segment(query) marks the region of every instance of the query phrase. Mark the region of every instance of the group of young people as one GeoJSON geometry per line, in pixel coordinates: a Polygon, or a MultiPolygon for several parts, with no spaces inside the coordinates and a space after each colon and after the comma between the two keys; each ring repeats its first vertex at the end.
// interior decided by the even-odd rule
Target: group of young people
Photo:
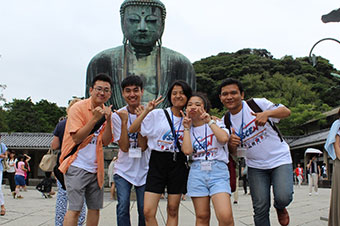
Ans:
{"type": "Polygon", "coordinates": [[[97,225],[99,220],[99,210],[103,205],[103,190],[104,170],[102,146],[114,141],[118,142],[120,148],[117,161],[114,166],[114,179],[117,191],[117,224],[126,226],[130,225],[130,196],[132,185],[136,189],[139,220],[138,225],[157,225],[156,214],[159,201],[166,188],[167,196],[167,225],[178,225],[181,195],[187,193],[192,199],[196,215],[196,225],[209,225],[211,199],[219,225],[234,225],[230,196],[230,177],[227,165],[229,152],[235,155],[242,149],[246,154],[250,191],[253,203],[255,225],[260,226],[270,225],[269,217],[271,184],[273,186],[274,202],[280,224],[289,225],[289,216],[286,208],[292,200],[293,189],[292,162],[288,145],[274,128],[273,123],[290,115],[290,110],[283,105],[275,104],[264,98],[257,98],[253,100],[261,111],[253,110],[244,99],[243,85],[237,80],[229,78],[222,82],[219,89],[221,103],[228,109],[228,113],[220,120],[209,115],[210,104],[205,94],[193,92],[190,86],[185,81],[177,80],[170,86],[166,97],[157,97],[143,106],[141,102],[143,95],[143,83],[140,77],[132,75],[125,78],[121,84],[122,95],[127,105],[113,113],[104,103],[111,97],[112,81],[106,74],[99,74],[94,79],[90,88],[90,98],[77,102],[69,111],[66,126],[59,169],[64,173],[69,202],[69,206],[63,225],[76,225],[85,198],[88,209],[87,225],[97,225]],[[94,133],[90,132],[103,117],[106,121],[94,133]],[[168,101],[169,107],[165,109],[155,109],[164,101],[168,101]],[[80,145],[74,155],[68,155],[76,144],[80,145]],[[188,154],[192,156],[193,161],[189,170],[187,159],[188,154]]]}

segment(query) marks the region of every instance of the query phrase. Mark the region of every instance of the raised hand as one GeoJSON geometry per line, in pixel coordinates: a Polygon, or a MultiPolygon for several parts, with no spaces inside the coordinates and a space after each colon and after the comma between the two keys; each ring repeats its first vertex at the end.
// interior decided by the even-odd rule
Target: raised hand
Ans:
{"type": "Polygon", "coordinates": [[[149,112],[156,108],[160,103],[164,101],[164,97],[163,99],[162,96],[159,96],[159,97],[153,100],[149,101],[147,105],[146,110],[149,112]]]}
{"type": "Polygon", "coordinates": [[[144,106],[143,105],[139,105],[135,110],[135,115],[136,113],[137,117],[142,114],[142,113],[144,110],[144,106]]]}
{"type": "Polygon", "coordinates": [[[268,117],[266,113],[267,112],[263,112],[255,113],[251,112],[252,115],[256,117],[255,121],[255,125],[258,126],[264,126],[266,123],[268,119],[268,117]]]}
{"type": "Polygon", "coordinates": [[[96,121],[100,120],[105,113],[104,109],[99,106],[97,107],[92,110],[93,116],[96,121]]]}
{"type": "Polygon", "coordinates": [[[111,112],[112,106],[111,104],[110,106],[106,107],[108,106],[104,106],[104,112],[106,119],[107,119],[111,118],[112,110],[111,112]]]}
{"type": "Polygon", "coordinates": [[[209,123],[209,122],[211,119],[210,115],[206,112],[205,111],[204,109],[200,108],[198,110],[199,115],[200,113],[200,117],[205,123],[209,123]]]}
{"type": "Polygon", "coordinates": [[[192,124],[192,122],[191,118],[189,118],[187,114],[186,116],[182,110],[180,112],[183,118],[183,124],[184,128],[190,129],[192,124]]]}
{"type": "Polygon", "coordinates": [[[229,138],[228,144],[233,147],[237,147],[240,143],[241,145],[241,140],[239,136],[237,135],[236,134],[235,130],[236,129],[232,128],[232,133],[229,138]]]}
{"type": "Polygon", "coordinates": [[[120,118],[122,122],[123,123],[127,123],[128,119],[128,112],[125,110],[123,110],[119,111],[115,110],[115,114],[116,112],[120,118]]]}

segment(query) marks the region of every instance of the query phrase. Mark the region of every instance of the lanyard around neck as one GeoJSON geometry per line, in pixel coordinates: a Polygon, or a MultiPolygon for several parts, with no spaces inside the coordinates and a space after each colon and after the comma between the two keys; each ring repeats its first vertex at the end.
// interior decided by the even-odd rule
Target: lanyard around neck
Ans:
{"type": "MultiPolygon", "coordinates": [[[[241,112],[242,116],[241,120],[241,124],[237,133],[235,130],[236,135],[240,137],[241,143],[241,147],[243,147],[243,141],[244,135],[243,131],[244,119],[244,109],[243,100],[242,103],[242,108],[241,112]]],[[[230,119],[230,123],[232,127],[232,123],[230,119]]],[[[229,118],[231,118],[230,116],[229,114],[229,118]]],[[[230,115],[230,112],[229,113],[230,115]]]]}
{"type": "Polygon", "coordinates": [[[174,136],[174,147],[178,148],[177,147],[177,143],[179,135],[179,130],[181,126],[183,118],[182,116],[179,124],[179,125],[177,129],[177,132],[176,132],[174,123],[174,118],[173,113],[171,109],[172,108],[170,108],[172,120],[171,121],[172,125],[172,129],[174,129],[175,131],[172,131],[174,136]]]}
{"type": "Polygon", "coordinates": [[[205,159],[208,160],[208,156],[206,155],[208,155],[207,140],[207,124],[205,124],[205,137],[203,141],[205,141],[205,147],[202,145],[195,135],[194,131],[194,127],[192,125],[192,133],[196,141],[198,142],[199,146],[200,146],[204,149],[205,153],[205,159]]]}

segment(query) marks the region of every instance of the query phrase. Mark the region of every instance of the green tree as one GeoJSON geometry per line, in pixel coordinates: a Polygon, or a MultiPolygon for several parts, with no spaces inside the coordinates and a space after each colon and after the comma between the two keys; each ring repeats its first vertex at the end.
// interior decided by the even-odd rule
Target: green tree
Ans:
{"type": "Polygon", "coordinates": [[[60,117],[65,115],[65,108],[59,108],[55,103],[51,103],[46,100],[42,100],[36,104],[33,103],[30,97],[25,100],[21,99],[14,99],[13,102],[8,103],[4,104],[7,109],[6,120],[8,127],[8,131],[13,132],[52,132],[60,117]]]}

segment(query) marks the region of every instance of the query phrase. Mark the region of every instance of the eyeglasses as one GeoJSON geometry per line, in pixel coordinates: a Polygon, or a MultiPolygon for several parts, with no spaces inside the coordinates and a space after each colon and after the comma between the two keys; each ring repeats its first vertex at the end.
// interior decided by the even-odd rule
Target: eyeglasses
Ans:
{"type": "Polygon", "coordinates": [[[99,86],[94,88],[97,92],[101,93],[99,92],[110,93],[111,91],[112,90],[108,88],[104,88],[99,86]]]}

